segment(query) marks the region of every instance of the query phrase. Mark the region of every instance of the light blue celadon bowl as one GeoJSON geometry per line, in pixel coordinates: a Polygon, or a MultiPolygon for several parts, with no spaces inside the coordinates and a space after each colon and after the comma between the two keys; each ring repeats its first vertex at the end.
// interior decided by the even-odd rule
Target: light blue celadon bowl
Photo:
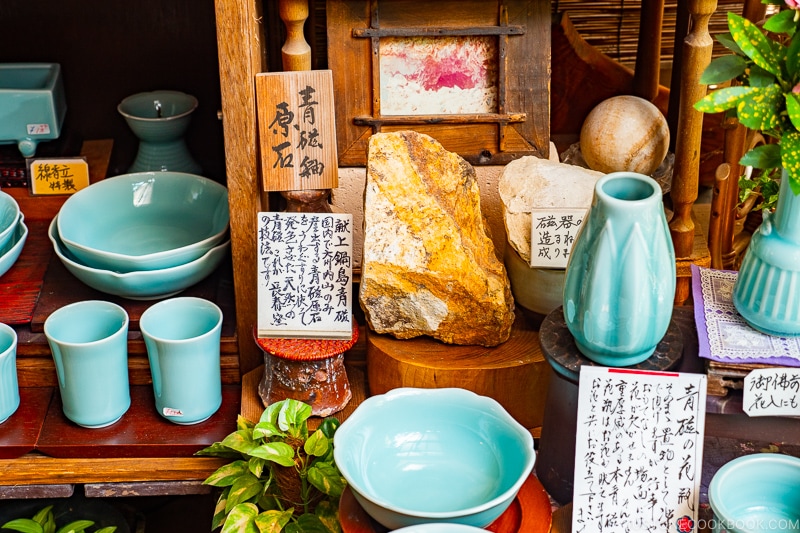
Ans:
{"type": "Polygon", "coordinates": [[[460,388],[423,389],[417,388],[398,388],[384,394],[372,396],[361,403],[337,430],[334,436],[334,460],[359,504],[374,519],[390,529],[433,523],[452,523],[482,528],[490,524],[506,510],[531,472],[535,461],[534,442],[529,431],[520,424],[495,400],[460,388]]]}
{"type": "Polygon", "coordinates": [[[4,245],[0,246],[0,276],[4,275],[16,262],[20,256],[28,236],[29,231],[24,221],[24,215],[20,213],[10,239],[4,245]]]}
{"type": "Polygon", "coordinates": [[[8,243],[15,231],[17,223],[20,219],[21,210],[18,204],[14,198],[6,192],[0,191],[0,248],[8,243]]]}
{"type": "Polygon", "coordinates": [[[64,246],[85,266],[122,272],[129,272],[170,268],[196,260],[225,240],[229,223],[228,190],[223,185],[199,175],[167,171],[126,174],[105,179],[79,191],[66,200],[59,212],[57,229],[64,246]]]}
{"type": "Polygon", "coordinates": [[[471,526],[449,523],[430,523],[428,524],[422,524],[414,526],[410,526],[395,530],[394,533],[473,533],[486,532],[485,529],[471,526]]]}
{"type": "Polygon", "coordinates": [[[82,263],[65,248],[59,237],[56,229],[58,216],[55,216],[50,225],[48,235],[53,245],[56,254],[68,271],[87,285],[102,292],[134,300],[147,300],[165,298],[177,294],[204,279],[212,273],[226,256],[230,243],[230,239],[212,248],[199,258],[184,264],[164,269],[120,273],[88,266],[82,263]]]}
{"type": "Polygon", "coordinates": [[[736,458],[723,465],[713,476],[708,489],[709,502],[714,514],[712,529],[715,533],[750,533],[800,531],[800,458],[776,453],[757,453],[736,458]]]}

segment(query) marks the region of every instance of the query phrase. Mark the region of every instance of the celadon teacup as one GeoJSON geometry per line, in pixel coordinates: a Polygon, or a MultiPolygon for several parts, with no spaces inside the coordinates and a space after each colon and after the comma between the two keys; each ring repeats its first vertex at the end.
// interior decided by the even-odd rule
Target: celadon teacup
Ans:
{"type": "Polygon", "coordinates": [[[111,302],[99,300],[86,300],[63,306],[49,315],[44,324],[44,330],[54,359],[64,415],[73,422],[83,427],[98,428],[113,424],[123,416],[130,406],[131,401],[128,375],[127,340],[129,317],[123,308],[111,302]]]}
{"type": "Polygon", "coordinates": [[[220,343],[223,314],[219,307],[207,300],[193,297],[178,297],[161,301],[149,307],[140,317],[139,325],[147,350],[157,411],[163,417],[177,424],[194,424],[206,420],[218,410],[222,403],[220,361],[220,343]]]}
{"type": "Polygon", "coordinates": [[[20,401],[16,363],[17,335],[15,330],[7,324],[0,323],[0,423],[4,422],[19,408],[20,401]]]}

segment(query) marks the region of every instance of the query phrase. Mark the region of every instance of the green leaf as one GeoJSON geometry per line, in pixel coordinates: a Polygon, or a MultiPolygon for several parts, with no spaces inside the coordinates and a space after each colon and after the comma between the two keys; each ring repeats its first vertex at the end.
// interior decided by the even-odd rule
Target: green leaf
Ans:
{"type": "Polygon", "coordinates": [[[210,446],[198,451],[193,455],[200,456],[212,456],[225,458],[236,459],[241,457],[240,453],[230,449],[218,442],[216,442],[210,446]]]}
{"type": "Polygon", "coordinates": [[[89,520],[76,520],[65,525],[58,529],[56,533],[81,533],[85,531],[85,529],[94,525],[94,522],[89,520]]]}
{"type": "Polygon", "coordinates": [[[308,455],[318,457],[324,456],[330,448],[330,444],[328,439],[320,429],[318,429],[304,442],[304,450],[308,455]]]}
{"type": "Polygon", "coordinates": [[[241,460],[237,460],[220,467],[207,478],[203,483],[203,484],[221,487],[231,486],[240,476],[248,474],[249,470],[247,461],[241,460]]]}
{"type": "Polygon", "coordinates": [[[772,16],[766,20],[763,26],[764,30],[775,33],[789,33],[793,31],[795,27],[794,16],[794,10],[783,10],[772,16]]]}
{"type": "Polygon", "coordinates": [[[260,513],[255,519],[255,524],[260,533],[280,533],[283,529],[290,521],[293,515],[293,508],[285,511],[274,510],[270,510],[260,513]]]}
{"type": "Polygon", "coordinates": [[[229,514],[222,528],[221,533],[259,533],[254,521],[258,514],[258,509],[256,505],[251,503],[243,503],[234,507],[229,514]]]}
{"type": "Polygon", "coordinates": [[[770,85],[777,84],[777,79],[775,75],[755,65],[751,65],[749,76],[746,84],[752,87],[765,87],[770,85]]]}
{"type": "Polygon", "coordinates": [[[321,492],[331,497],[336,498],[340,497],[347,483],[334,463],[322,462],[318,461],[309,467],[307,474],[307,478],[310,483],[321,492]]]}
{"type": "Polygon", "coordinates": [[[260,496],[264,489],[263,485],[259,479],[251,474],[247,473],[237,479],[230,489],[228,496],[228,500],[226,504],[226,511],[230,512],[232,508],[253,498],[260,496]]]}
{"type": "Polygon", "coordinates": [[[53,515],[52,511],[53,505],[48,505],[37,512],[31,519],[44,527],[47,522],[53,520],[53,515]]]}
{"type": "Polygon", "coordinates": [[[262,421],[255,425],[253,432],[254,439],[262,438],[263,439],[267,439],[278,436],[279,437],[283,437],[287,435],[274,423],[269,421],[262,421]]]}
{"type": "Polygon", "coordinates": [[[283,406],[285,402],[283,401],[279,401],[271,404],[266,407],[261,416],[259,422],[269,422],[276,426],[278,425],[278,415],[283,406]]]}
{"type": "Polygon", "coordinates": [[[265,464],[265,460],[261,458],[257,457],[251,457],[248,462],[248,467],[250,472],[255,476],[260,478],[263,472],[265,464]]]}
{"type": "Polygon", "coordinates": [[[737,115],[741,123],[752,130],[772,130],[780,126],[780,116],[784,102],[784,97],[778,84],[765,87],[750,87],[751,91],[747,98],[741,99],[737,105],[737,115]]]}
{"type": "Polygon", "coordinates": [[[226,487],[220,495],[216,503],[212,520],[211,530],[214,531],[223,524],[227,516],[227,512],[226,509],[230,487],[226,487]]]}
{"type": "Polygon", "coordinates": [[[286,431],[293,436],[304,439],[308,436],[306,420],[312,415],[312,407],[306,403],[291,399],[287,399],[278,416],[278,425],[282,430],[286,431]]]}
{"type": "Polygon", "coordinates": [[[794,132],[790,132],[783,135],[780,142],[781,158],[783,167],[788,174],[790,187],[792,191],[795,195],[800,194],[800,133],[794,132]]]}
{"type": "Polygon", "coordinates": [[[287,528],[287,532],[297,531],[303,533],[330,533],[330,531],[320,519],[320,518],[313,514],[303,514],[297,518],[296,524],[292,524],[293,528],[287,528]]]}
{"type": "Polygon", "coordinates": [[[235,450],[243,454],[249,454],[250,451],[258,445],[253,439],[252,431],[248,430],[237,430],[224,438],[222,444],[230,449],[235,450]]]}
{"type": "Polygon", "coordinates": [[[278,464],[284,466],[293,466],[295,453],[293,448],[288,444],[281,442],[268,442],[252,450],[250,455],[264,459],[278,464]]]}
{"type": "Polygon", "coordinates": [[[727,87],[713,91],[694,104],[694,108],[699,111],[706,113],[718,113],[735,107],[751,93],[757,89],[753,87],[736,86],[732,87],[727,87]]]}
{"type": "Polygon", "coordinates": [[[334,505],[334,503],[327,500],[322,500],[317,506],[313,512],[327,528],[330,532],[337,533],[341,533],[341,526],[338,514],[338,505],[334,505]]]}
{"type": "Polygon", "coordinates": [[[33,520],[25,518],[18,519],[12,520],[2,525],[2,529],[9,529],[23,533],[43,533],[42,525],[33,520]]]}
{"type": "Polygon", "coordinates": [[[728,26],[731,32],[733,39],[743,52],[747,56],[758,66],[780,77],[780,70],[779,66],[781,59],[774,49],[771,40],[766,37],[753,22],[731,11],[728,14],[728,26]]]}
{"type": "Polygon", "coordinates": [[[760,169],[768,169],[782,166],[781,165],[780,146],[776,144],[767,144],[757,146],[749,151],[740,159],[739,164],[745,166],[751,166],[760,169]]]}
{"type": "Polygon", "coordinates": [[[793,39],[787,48],[786,66],[789,79],[797,79],[795,75],[797,74],[800,69],[800,39],[793,39]]]}
{"type": "Polygon", "coordinates": [[[737,55],[725,55],[717,58],[711,61],[702,74],[699,82],[704,85],[717,84],[723,83],[733,79],[745,73],[747,66],[747,61],[743,58],[737,55]]]}
{"type": "Polygon", "coordinates": [[[716,40],[726,48],[736,54],[742,56],[746,55],[741,49],[735,42],[730,32],[716,35],[716,40]]]}
{"type": "Polygon", "coordinates": [[[237,431],[242,430],[252,430],[255,424],[240,414],[237,417],[237,431]]]}
{"type": "Polygon", "coordinates": [[[795,129],[800,130],[800,95],[793,93],[787,93],[785,96],[787,113],[790,120],[795,129]]]}
{"type": "Polygon", "coordinates": [[[109,526],[98,529],[93,533],[113,533],[117,530],[117,526],[109,526]]]}
{"type": "Polygon", "coordinates": [[[335,417],[328,417],[323,420],[318,429],[322,431],[328,439],[333,439],[335,432],[342,423],[335,417]]]}

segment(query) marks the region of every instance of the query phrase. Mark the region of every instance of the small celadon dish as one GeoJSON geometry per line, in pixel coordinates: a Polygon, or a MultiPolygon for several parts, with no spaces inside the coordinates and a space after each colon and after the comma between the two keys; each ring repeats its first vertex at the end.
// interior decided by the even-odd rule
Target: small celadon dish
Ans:
{"type": "Polygon", "coordinates": [[[4,275],[16,262],[20,256],[28,236],[28,228],[24,222],[24,215],[20,213],[17,222],[14,227],[11,237],[4,245],[0,246],[0,276],[4,275]]]}
{"type": "Polygon", "coordinates": [[[533,440],[529,431],[520,424],[495,400],[461,388],[422,389],[418,388],[398,388],[363,401],[337,430],[334,436],[334,460],[357,501],[368,515],[389,529],[436,523],[452,523],[481,528],[490,524],[508,508],[531,473],[535,460],[533,440]]]}
{"type": "Polygon", "coordinates": [[[121,273],[87,266],[82,263],[65,248],[57,233],[57,215],[50,224],[48,235],[53,245],[56,254],[68,271],[87,285],[102,292],[134,300],[147,300],[163,298],[175,295],[206,278],[215,270],[226,256],[230,243],[230,239],[212,248],[199,258],[184,264],[169,268],[121,273]]]}
{"type": "Polygon", "coordinates": [[[21,212],[18,204],[14,198],[6,192],[0,191],[0,248],[8,243],[14,233],[17,224],[20,219],[21,212]]]}
{"type": "Polygon", "coordinates": [[[709,502],[714,514],[712,528],[713,533],[749,533],[773,531],[800,531],[800,458],[777,453],[756,453],[739,457],[724,464],[713,476],[708,489],[709,502]]]}
{"type": "Polygon", "coordinates": [[[414,526],[410,526],[393,531],[396,533],[475,533],[486,532],[485,529],[471,526],[449,523],[434,523],[430,524],[422,524],[414,526]]]}
{"type": "Polygon", "coordinates": [[[59,212],[57,230],[64,245],[83,265],[120,272],[130,272],[170,268],[196,260],[225,240],[229,224],[228,190],[223,185],[202,176],[186,173],[165,171],[127,174],[105,179],[77,192],[65,201],[59,212]]]}

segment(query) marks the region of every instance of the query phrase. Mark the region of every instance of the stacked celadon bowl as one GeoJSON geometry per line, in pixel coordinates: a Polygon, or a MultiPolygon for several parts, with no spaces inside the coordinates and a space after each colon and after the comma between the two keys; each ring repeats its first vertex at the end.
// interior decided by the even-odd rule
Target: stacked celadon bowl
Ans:
{"type": "Polygon", "coordinates": [[[63,205],[49,227],[49,237],[59,258],[68,270],[87,285],[105,293],[140,300],[161,298],[177,294],[211,274],[225,257],[230,243],[228,232],[229,223],[228,192],[223,185],[202,176],[186,173],[164,171],[125,174],[99,181],[72,195],[63,205]]]}
{"type": "Polygon", "coordinates": [[[20,210],[19,206],[15,199],[7,193],[0,191],[0,276],[4,275],[14,264],[19,257],[23,248],[28,235],[28,229],[24,221],[24,216],[20,210]]]}

